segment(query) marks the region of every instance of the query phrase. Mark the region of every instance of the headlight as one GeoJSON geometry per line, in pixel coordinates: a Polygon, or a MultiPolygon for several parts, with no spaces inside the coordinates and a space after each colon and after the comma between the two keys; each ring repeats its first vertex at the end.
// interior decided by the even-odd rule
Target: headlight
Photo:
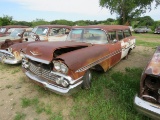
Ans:
{"type": "Polygon", "coordinates": [[[65,87],[66,87],[70,84],[65,80],[63,80],[61,84],[65,87]]]}
{"type": "Polygon", "coordinates": [[[56,61],[53,61],[54,68],[58,71],[59,71],[65,74],[68,72],[68,68],[64,63],[56,61]]]}
{"type": "Polygon", "coordinates": [[[54,63],[54,68],[58,71],[60,71],[61,67],[59,62],[54,62],[53,65],[54,63]]]}
{"type": "Polygon", "coordinates": [[[68,71],[68,67],[64,64],[61,63],[61,72],[63,73],[67,73],[68,71]]]}

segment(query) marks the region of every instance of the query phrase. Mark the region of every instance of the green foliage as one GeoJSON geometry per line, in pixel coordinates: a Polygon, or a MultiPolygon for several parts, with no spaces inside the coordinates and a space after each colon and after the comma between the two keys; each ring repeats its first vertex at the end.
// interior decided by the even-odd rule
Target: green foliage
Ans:
{"type": "Polygon", "coordinates": [[[25,120],[26,114],[18,112],[17,112],[15,117],[14,120],[25,120]]]}
{"type": "Polygon", "coordinates": [[[40,25],[46,25],[51,24],[49,22],[44,20],[45,19],[37,19],[33,21],[32,22],[32,26],[34,27],[40,25]]]}
{"type": "Polygon", "coordinates": [[[57,25],[55,24],[60,25],[66,25],[73,26],[74,24],[74,22],[66,20],[53,20],[55,21],[51,21],[50,24],[57,25]]]}
{"type": "Polygon", "coordinates": [[[2,16],[4,17],[0,17],[0,26],[4,26],[12,24],[12,18],[13,20],[12,16],[4,15],[2,16]]]}
{"type": "Polygon", "coordinates": [[[133,100],[135,95],[139,90],[139,82],[142,71],[142,69],[140,68],[126,68],[126,72],[125,73],[119,72],[114,72],[111,70],[106,73],[103,73],[93,72],[92,86],[90,90],[88,91],[83,90],[73,96],[75,103],[75,104],[72,109],[70,116],[71,116],[75,119],[80,120],[78,119],[95,120],[106,120],[137,120],[148,119],[148,118],[141,115],[135,110],[133,104],[133,100]]]}
{"type": "Polygon", "coordinates": [[[134,29],[135,28],[139,26],[150,26],[154,24],[154,20],[149,16],[145,16],[143,17],[139,17],[134,20],[137,21],[137,24],[134,25],[134,29]]]}
{"type": "Polygon", "coordinates": [[[141,46],[152,47],[154,48],[160,45],[160,43],[158,42],[148,42],[140,40],[137,40],[136,43],[137,46],[141,46]]]}
{"type": "Polygon", "coordinates": [[[30,26],[31,27],[32,26],[32,22],[20,21],[13,21],[14,26],[15,25],[19,25],[30,26]]]}
{"type": "MultiPolygon", "coordinates": [[[[151,11],[151,3],[156,0],[119,0],[121,1],[117,0],[111,0],[113,1],[107,0],[100,0],[100,6],[105,7],[109,9],[110,9],[111,14],[115,13],[119,16],[118,17],[119,24],[125,24],[126,22],[130,22],[132,18],[139,16],[144,13],[145,13],[147,9],[150,9],[151,11]]],[[[157,7],[160,3],[157,2],[159,1],[156,1],[156,5],[157,7]]]]}

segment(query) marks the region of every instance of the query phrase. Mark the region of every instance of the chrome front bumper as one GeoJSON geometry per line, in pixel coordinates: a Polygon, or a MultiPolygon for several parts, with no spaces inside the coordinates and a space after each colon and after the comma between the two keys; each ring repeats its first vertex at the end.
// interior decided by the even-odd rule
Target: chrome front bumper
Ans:
{"type": "Polygon", "coordinates": [[[56,85],[50,84],[42,78],[36,75],[29,71],[25,71],[26,76],[30,78],[32,80],[41,84],[42,86],[43,84],[43,87],[48,89],[58,94],[65,95],[70,95],[75,92],[75,91],[81,87],[82,81],[79,82],[74,84],[70,84],[68,88],[64,88],[56,85]]]}
{"type": "Polygon", "coordinates": [[[9,55],[14,56],[13,54],[5,50],[0,50],[0,62],[8,64],[18,64],[22,62],[22,60],[18,60],[14,58],[10,58],[5,55],[9,55]]]}
{"type": "Polygon", "coordinates": [[[140,98],[136,95],[134,99],[134,105],[137,110],[138,111],[151,118],[158,120],[160,120],[160,105],[157,105],[146,101],[140,98]]]}

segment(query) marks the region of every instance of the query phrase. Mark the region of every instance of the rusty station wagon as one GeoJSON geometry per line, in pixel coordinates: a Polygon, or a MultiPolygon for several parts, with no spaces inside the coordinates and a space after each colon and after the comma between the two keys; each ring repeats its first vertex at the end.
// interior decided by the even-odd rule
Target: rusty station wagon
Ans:
{"type": "Polygon", "coordinates": [[[154,119],[160,120],[160,45],[155,52],[153,56],[149,62],[147,66],[143,72],[141,77],[140,84],[140,90],[139,94],[135,96],[134,103],[135,106],[137,110],[145,115],[150,117],[154,119]]]}
{"type": "Polygon", "coordinates": [[[71,28],[71,26],[63,25],[40,25],[35,27],[27,38],[25,38],[26,40],[21,43],[17,43],[13,45],[9,46],[10,47],[5,50],[0,50],[0,62],[2,62],[8,64],[16,64],[21,63],[22,59],[22,57],[20,55],[20,51],[21,49],[26,47],[29,44],[36,42],[36,43],[39,42],[56,41],[62,41],[66,40],[68,34],[71,28]]]}
{"type": "Polygon", "coordinates": [[[117,63],[123,58],[127,57],[130,52],[135,46],[135,37],[132,36],[129,27],[125,26],[117,25],[109,25],[99,26],[95,25],[93,26],[81,26],[73,27],[68,36],[66,41],[62,41],[41,43],[37,43],[29,44],[23,52],[22,68],[27,77],[28,77],[33,81],[42,86],[56,93],[64,95],[68,95],[75,91],[77,88],[81,87],[88,90],[91,86],[91,78],[92,80],[90,69],[94,69],[106,71],[117,63]]]}

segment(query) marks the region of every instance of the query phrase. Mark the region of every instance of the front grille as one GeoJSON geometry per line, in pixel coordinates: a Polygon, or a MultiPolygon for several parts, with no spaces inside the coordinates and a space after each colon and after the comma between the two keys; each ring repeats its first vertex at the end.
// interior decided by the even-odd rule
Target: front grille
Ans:
{"type": "Polygon", "coordinates": [[[33,64],[35,63],[30,62],[29,65],[29,70],[38,76],[42,77],[49,80],[55,81],[56,79],[57,77],[58,79],[58,76],[53,74],[51,74],[51,70],[45,69],[41,66],[37,65],[33,64]]]}

